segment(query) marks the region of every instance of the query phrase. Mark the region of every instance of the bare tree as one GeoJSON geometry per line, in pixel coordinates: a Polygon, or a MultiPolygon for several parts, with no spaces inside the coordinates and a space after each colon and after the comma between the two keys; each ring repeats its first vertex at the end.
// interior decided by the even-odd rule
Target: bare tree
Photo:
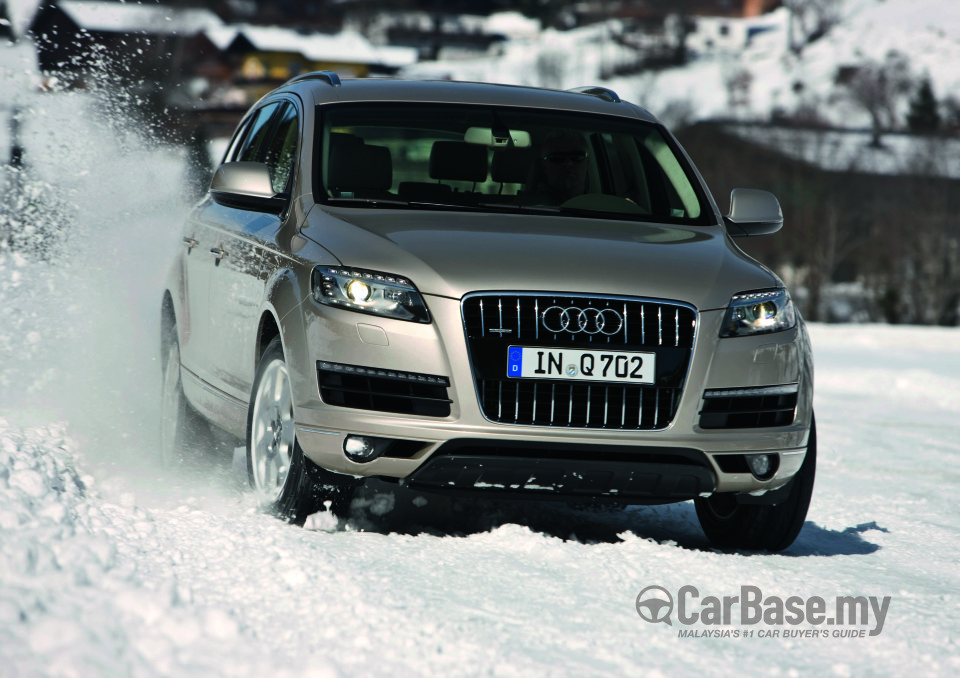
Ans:
{"type": "Polygon", "coordinates": [[[851,102],[870,116],[872,135],[872,145],[878,147],[882,145],[881,138],[883,132],[895,127],[898,122],[897,108],[901,100],[910,94],[912,89],[909,63],[906,56],[892,49],[886,56],[883,62],[869,61],[856,68],[849,79],[842,83],[851,102]]]}

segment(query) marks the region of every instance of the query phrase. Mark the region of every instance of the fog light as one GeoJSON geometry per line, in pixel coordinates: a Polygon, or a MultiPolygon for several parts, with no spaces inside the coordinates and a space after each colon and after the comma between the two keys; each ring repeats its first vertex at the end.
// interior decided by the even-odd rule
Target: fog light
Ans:
{"type": "Polygon", "coordinates": [[[380,456],[377,449],[374,439],[363,436],[349,435],[345,439],[343,445],[343,449],[346,456],[352,461],[359,463],[364,463],[369,462],[380,456]]]}
{"type": "Polygon", "coordinates": [[[775,472],[773,455],[765,454],[757,454],[755,455],[746,455],[747,462],[753,475],[759,479],[766,479],[773,475],[774,470],[775,472]]]}

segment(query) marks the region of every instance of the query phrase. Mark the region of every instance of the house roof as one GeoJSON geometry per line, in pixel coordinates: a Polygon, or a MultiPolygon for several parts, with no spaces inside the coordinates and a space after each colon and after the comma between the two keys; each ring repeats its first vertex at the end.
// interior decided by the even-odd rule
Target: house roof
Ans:
{"type": "Polygon", "coordinates": [[[190,35],[222,25],[220,18],[211,11],[203,9],[180,9],[159,5],[147,5],[128,3],[108,2],[97,0],[60,0],[55,4],[81,28],[95,32],[132,33],[140,32],[157,35],[182,34],[190,35]]]}
{"type": "Polygon", "coordinates": [[[232,26],[223,25],[204,30],[206,37],[221,50],[226,50],[238,39],[243,37],[256,51],[297,53],[312,61],[363,64],[377,64],[399,67],[414,63],[417,59],[417,50],[412,48],[383,46],[374,45],[358,32],[346,31],[336,34],[311,33],[305,34],[287,28],[243,25],[232,26]]]}

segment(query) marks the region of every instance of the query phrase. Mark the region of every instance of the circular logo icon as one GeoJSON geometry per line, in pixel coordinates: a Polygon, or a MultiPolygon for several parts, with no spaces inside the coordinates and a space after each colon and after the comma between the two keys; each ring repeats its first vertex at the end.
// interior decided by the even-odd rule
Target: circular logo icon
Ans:
{"type": "Polygon", "coordinates": [[[672,594],[665,588],[658,585],[652,585],[643,589],[636,598],[636,610],[641,618],[650,623],[665,623],[672,626],[672,622],[670,618],[674,604],[672,594]]]}
{"type": "Polygon", "coordinates": [[[591,307],[585,308],[552,306],[542,312],[541,321],[544,328],[555,334],[566,332],[573,334],[584,333],[591,335],[600,334],[611,336],[617,333],[622,329],[624,322],[622,315],[617,311],[611,308],[598,309],[591,307]]]}
{"type": "Polygon", "coordinates": [[[576,376],[578,372],[577,368],[574,364],[570,364],[566,366],[566,374],[571,377],[576,376]]]}

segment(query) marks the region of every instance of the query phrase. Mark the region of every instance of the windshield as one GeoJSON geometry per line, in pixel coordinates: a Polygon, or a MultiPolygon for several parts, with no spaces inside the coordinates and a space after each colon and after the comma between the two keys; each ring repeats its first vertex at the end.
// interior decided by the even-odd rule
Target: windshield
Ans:
{"type": "Polygon", "coordinates": [[[485,106],[380,103],[372,104],[323,106],[320,114],[321,194],[329,205],[452,208],[486,211],[522,211],[689,224],[711,224],[700,187],[684,159],[678,155],[658,126],[637,120],[564,112],[485,106]]]}

